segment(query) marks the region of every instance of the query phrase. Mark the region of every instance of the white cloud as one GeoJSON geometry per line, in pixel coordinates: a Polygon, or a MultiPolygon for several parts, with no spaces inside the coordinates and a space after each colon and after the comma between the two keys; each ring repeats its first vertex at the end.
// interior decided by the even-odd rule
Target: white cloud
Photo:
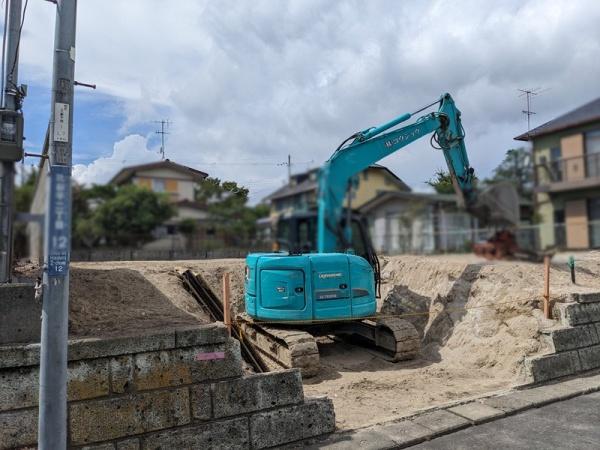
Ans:
{"type": "Polygon", "coordinates": [[[73,177],[78,183],[88,185],[96,183],[99,184],[108,182],[122,167],[127,166],[151,162],[160,159],[156,151],[148,149],[148,143],[147,138],[139,135],[130,135],[115,143],[111,156],[99,158],[87,165],[83,164],[76,164],[73,168],[73,177]]]}
{"type": "MultiPolygon", "coordinates": [[[[221,177],[250,185],[256,199],[285,178],[286,167],[277,166],[291,154],[294,161],[325,161],[340,141],[355,131],[384,122],[430,101],[445,91],[453,94],[462,113],[471,161],[481,177],[487,175],[515,143],[512,138],[526,129],[517,89],[540,87],[551,89],[534,100],[536,125],[600,95],[597,75],[600,71],[600,1],[543,0],[487,2],[477,0],[397,1],[371,1],[367,9],[361,0],[331,2],[326,0],[277,2],[272,0],[238,1],[187,1],[133,0],[108,4],[100,0],[79,1],[76,75],[79,80],[96,83],[99,91],[122,99],[124,120],[122,132],[165,115],[173,121],[166,156],[221,177]],[[229,164],[241,161],[264,162],[271,166],[229,164]]],[[[45,2],[30,3],[21,56],[25,76],[50,82],[54,6],[45,2]]],[[[444,164],[442,158],[423,140],[384,161],[409,184],[419,186],[444,164]]],[[[85,172],[86,180],[102,182],[106,172],[89,165],[85,172]]]]}

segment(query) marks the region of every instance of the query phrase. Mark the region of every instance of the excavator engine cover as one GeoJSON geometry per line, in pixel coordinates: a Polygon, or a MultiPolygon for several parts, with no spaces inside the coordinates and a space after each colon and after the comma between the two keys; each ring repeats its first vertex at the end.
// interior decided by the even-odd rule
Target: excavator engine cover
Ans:
{"type": "Polygon", "coordinates": [[[373,270],[366,260],[356,255],[339,253],[295,255],[276,253],[258,253],[249,255],[246,259],[245,292],[246,313],[256,320],[308,322],[335,319],[356,319],[371,316],[376,312],[375,288],[373,270]]]}

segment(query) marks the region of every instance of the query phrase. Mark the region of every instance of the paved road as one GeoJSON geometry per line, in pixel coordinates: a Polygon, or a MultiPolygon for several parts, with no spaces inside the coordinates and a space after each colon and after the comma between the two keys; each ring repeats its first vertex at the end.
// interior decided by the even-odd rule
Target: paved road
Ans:
{"type": "Polygon", "coordinates": [[[589,449],[600,450],[600,391],[523,412],[519,414],[477,426],[472,427],[411,447],[412,450],[423,449],[525,449],[529,450],[538,449],[575,449],[580,450],[589,449]]]}

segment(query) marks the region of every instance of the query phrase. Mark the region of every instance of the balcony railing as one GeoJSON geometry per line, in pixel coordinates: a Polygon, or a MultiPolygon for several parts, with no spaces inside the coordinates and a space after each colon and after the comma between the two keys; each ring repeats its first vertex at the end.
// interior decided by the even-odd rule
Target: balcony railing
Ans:
{"type": "Polygon", "coordinates": [[[597,179],[600,184],[600,153],[593,153],[570,158],[566,158],[535,165],[536,186],[543,186],[555,183],[562,183],[575,184],[583,181],[597,179]]]}

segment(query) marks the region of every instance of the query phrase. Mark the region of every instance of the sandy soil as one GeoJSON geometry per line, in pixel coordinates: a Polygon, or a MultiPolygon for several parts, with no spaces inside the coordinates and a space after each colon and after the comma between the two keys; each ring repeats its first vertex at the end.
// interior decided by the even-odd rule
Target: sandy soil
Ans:
{"type": "MultiPolygon", "coordinates": [[[[320,341],[321,371],[317,377],[304,380],[306,395],[327,395],[333,399],[339,428],[356,428],[397,418],[419,410],[509,388],[521,382],[522,362],[526,356],[547,352],[538,330],[555,324],[544,319],[539,309],[543,283],[543,265],[523,262],[488,262],[470,255],[453,256],[403,256],[383,258],[381,311],[388,315],[408,315],[423,337],[423,352],[418,360],[393,364],[378,358],[365,349],[326,339],[320,341]]],[[[232,273],[232,290],[235,312],[243,311],[243,260],[208,260],[208,261],[73,263],[71,274],[70,333],[72,337],[119,335],[205,322],[210,320],[182,286],[175,273],[175,269],[190,269],[202,275],[217,295],[221,296],[221,275],[226,270],[232,273]]],[[[571,292],[600,290],[600,252],[576,253],[577,285],[572,286],[566,262],[568,255],[556,255],[551,272],[551,294],[554,301],[564,301],[571,292]]],[[[26,266],[20,275],[35,276],[36,270],[26,266]]]]}
{"type": "MultiPolygon", "coordinates": [[[[539,308],[543,283],[543,267],[539,264],[516,262],[487,262],[470,255],[435,257],[404,256],[385,258],[383,262],[382,311],[388,314],[412,314],[406,317],[413,322],[423,337],[423,352],[419,360],[392,364],[374,357],[367,351],[339,343],[320,344],[322,371],[316,378],[305,380],[305,392],[310,395],[328,394],[334,400],[338,428],[361,427],[403,416],[419,410],[506,389],[522,382],[522,363],[525,357],[549,351],[538,334],[541,328],[553,326],[556,322],[545,320],[539,308]]],[[[577,259],[577,286],[572,286],[567,266],[558,259],[551,269],[551,296],[558,301],[565,300],[569,292],[600,290],[600,258],[589,254],[577,259]]]]}
{"type": "MultiPolygon", "coordinates": [[[[554,321],[545,321],[540,309],[543,280],[543,268],[541,264],[505,261],[489,262],[471,255],[452,255],[448,256],[403,256],[383,258],[383,278],[381,308],[383,313],[393,315],[411,314],[407,318],[413,322],[423,337],[423,351],[419,360],[393,364],[380,359],[364,349],[327,339],[320,342],[321,370],[317,377],[304,380],[305,394],[310,395],[327,395],[334,400],[338,428],[356,428],[397,418],[419,410],[507,389],[522,382],[523,361],[525,357],[549,351],[539,336],[539,329],[555,325],[554,321]]],[[[565,256],[558,255],[551,269],[551,294],[554,301],[564,301],[571,292],[600,290],[600,256],[597,252],[577,254],[577,287],[571,284],[565,256]]],[[[232,288],[241,304],[243,292],[243,262],[219,261],[203,265],[201,273],[216,292],[220,294],[220,274],[225,269],[234,271],[232,288]]]]}

